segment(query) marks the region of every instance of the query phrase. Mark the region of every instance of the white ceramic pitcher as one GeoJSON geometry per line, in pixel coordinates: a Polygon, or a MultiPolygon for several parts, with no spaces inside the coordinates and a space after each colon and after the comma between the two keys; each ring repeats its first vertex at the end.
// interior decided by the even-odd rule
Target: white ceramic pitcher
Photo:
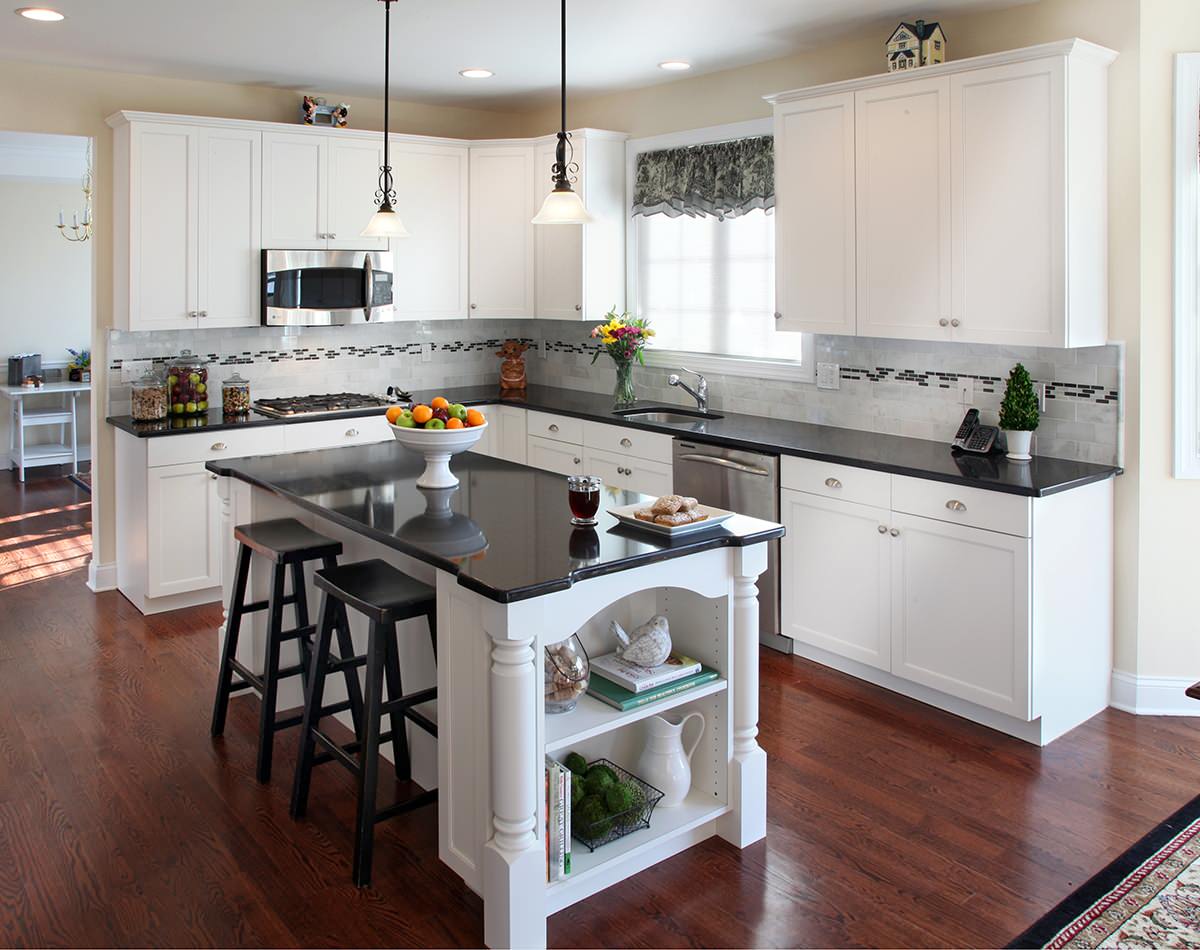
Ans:
{"type": "Polygon", "coordinates": [[[693,711],[676,722],[662,716],[655,716],[647,719],[647,741],[637,765],[635,775],[664,793],[658,807],[663,808],[678,806],[684,801],[691,787],[691,772],[690,761],[705,731],[706,723],[704,716],[699,711],[693,711]],[[694,718],[700,721],[700,730],[685,753],[682,738],[683,730],[688,721],[694,718]]]}

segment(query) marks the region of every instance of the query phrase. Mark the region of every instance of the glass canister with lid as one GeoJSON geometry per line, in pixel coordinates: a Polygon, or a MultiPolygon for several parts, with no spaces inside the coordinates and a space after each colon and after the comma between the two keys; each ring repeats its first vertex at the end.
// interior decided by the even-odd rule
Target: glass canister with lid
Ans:
{"type": "Polygon", "coordinates": [[[167,386],[161,374],[149,368],[141,377],[132,383],[131,392],[131,416],[137,422],[161,421],[168,417],[168,399],[167,386]]]}
{"type": "Polygon", "coordinates": [[[189,350],[183,350],[178,359],[172,362],[169,368],[167,382],[171,416],[189,416],[207,413],[209,407],[208,378],[208,368],[189,350]]]}
{"type": "Polygon", "coordinates": [[[224,416],[239,416],[248,414],[250,409],[250,383],[236,371],[233,375],[222,381],[222,411],[224,416]]]}

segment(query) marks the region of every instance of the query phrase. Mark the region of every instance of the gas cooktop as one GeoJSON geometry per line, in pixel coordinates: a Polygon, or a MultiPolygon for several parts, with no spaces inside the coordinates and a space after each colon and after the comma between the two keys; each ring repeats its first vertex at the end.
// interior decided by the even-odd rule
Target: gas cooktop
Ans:
{"type": "Polygon", "coordinates": [[[253,409],[263,415],[279,418],[301,416],[320,415],[375,408],[383,408],[394,404],[395,398],[355,393],[336,393],[254,400],[253,409]]]}

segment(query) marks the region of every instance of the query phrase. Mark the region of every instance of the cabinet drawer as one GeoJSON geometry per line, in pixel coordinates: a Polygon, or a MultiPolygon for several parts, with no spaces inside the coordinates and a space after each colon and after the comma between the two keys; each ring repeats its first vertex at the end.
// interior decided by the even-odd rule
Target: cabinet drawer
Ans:
{"type": "Polygon", "coordinates": [[[781,487],[789,489],[803,491],[828,497],[883,508],[891,507],[891,475],[866,469],[823,462],[811,459],[784,456],[781,460],[781,487]]]}
{"type": "Polygon", "coordinates": [[[285,450],[290,452],[316,450],[346,445],[362,445],[392,439],[391,432],[383,415],[324,420],[283,426],[285,450]]]}
{"type": "Polygon", "coordinates": [[[255,427],[247,430],[202,432],[192,435],[167,436],[149,439],[147,449],[147,466],[152,467],[193,462],[204,462],[214,459],[233,458],[277,453],[285,450],[283,432],[285,425],[255,427]]]}
{"type": "Polygon", "coordinates": [[[654,496],[670,494],[672,489],[672,468],[670,464],[588,449],[584,455],[584,473],[600,477],[607,486],[654,496]]]}
{"type": "Polygon", "coordinates": [[[579,445],[583,445],[583,421],[579,419],[559,416],[530,410],[527,415],[527,431],[529,435],[579,445]]]}
{"type": "Polygon", "coordinates": [[[892,495],[892,510],[952,523],[981,528],[1020,537],[1031,537],[1031,498],[904,476],[893,476],[892,495]]]}
{"type": "Polygon", "coordinates": [[[672,436],[621,426],[585,421],[583,427],[583,443],[587,448],[669,464],[672,458],[672,436]]]}
{"type": "Polygon", "coordinates": [[[531,435],[527,441],[527,464],[531,467],[542,470],[566,475],[583,473],[582,450],[578,447],[531,435]]]}

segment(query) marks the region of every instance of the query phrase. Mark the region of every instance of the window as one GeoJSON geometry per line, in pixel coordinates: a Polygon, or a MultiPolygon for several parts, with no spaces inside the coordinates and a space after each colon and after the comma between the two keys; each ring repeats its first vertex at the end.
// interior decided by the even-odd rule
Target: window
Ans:
{"type": "Polygon", "coordinates": [[[1176,65],[1176,165],[1175,304],[1175,477],[1180,478],[1200,478],[1200,292],[1200,145],[1200,53],[1178,54],[1176,65]]]}
{"type": "MultiPolygon", "coordinates": [[[[714,215],[641,213],[631,216],[629,235],[629,309],[650,321],[656,332],[654,347],[647,351],[647,361],[658,365],[685,365],[701,371],[791,379],[812,379],[812,335],[776,331],[774,322],[775,240],[773,211],[759,207],[723,219],[714,215]]],[[[631,142],[629,149],[631,207],[637,158],[640,153],[764,135],[772,131],[770,119],[631,142]]]]}

